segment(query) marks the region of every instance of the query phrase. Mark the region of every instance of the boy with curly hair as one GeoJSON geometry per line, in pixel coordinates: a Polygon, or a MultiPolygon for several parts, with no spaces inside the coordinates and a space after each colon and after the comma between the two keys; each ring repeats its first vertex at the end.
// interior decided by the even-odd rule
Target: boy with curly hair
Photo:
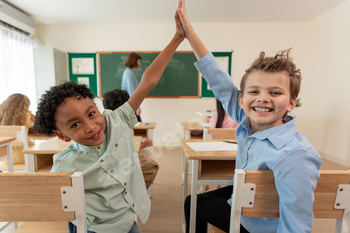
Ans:
{"type": "MultiPolygon", "coordinates": [[[[301,76],[300,71],[293,62],[290,56],[290,50],[280,52],[272,57],[267,57],[263,51],[245,73],[241,82],[240,90],[234,85],[230,76],[216,61],[214,57],[207,49],[194,30],[187,16],[184,0],[180,0],[177,12],[179,16],[187,38],[198,60],[195,64],[196,67],[206,80],[217,98],[231,118],[239,123],[236,132],[238,147],[236,159],[236,169],[251,170],[272,170],[275,178],[275,183],[279,196],[279,218],[257,218],[241,217],[241,232],[253,232],[268,233],[277,232],[282,233],[311,232],[313,223],[313,211],[314,191],[320,175],[319,170],[322,160],[318,153],[305,137],[296,131],[296,124],[294,119],[286,114],[294,109],[300,88],[301,76]]],[[[191,232],[206,232],[206,227],[208,222],[229,233],[232,186],[227,186],[198,196],[196,226],[191,225],[191,232]]],[[[190,196],[185,201],[186,220],[187,226],[186,232],[189,232],[190,196]]]]}
{"type": "MultiPolygon", "coordinates": [[[[173,54],[184,38],[184,33],[177,14],[175,14],[176,32],[172,40],[152,63],[143,74],[140,84],[128,101],[114,111],[106,111],[101,114],[94,103],[92,94],[86,86],[68,82],[53,87],[43,95],[38,107],[34,125],[34,130],[39,133],[49,135],[55,134],[61,139],[67,142],[73,140],[74,142],[61,152],[54,156],[52,172],[83,172],[86,204],[86,212],[89,232],[118,233],[130,233],[141,232],[134,220],[136,215],[144,225],[150,215],[150,202],[140,167],[137,153],[134,144],[131,130],[137,122],[135,112],[148,94],[156,85],[173,54]]],[[[77,232],[73,221],[69,226],[69,232],[77,232]]]]}

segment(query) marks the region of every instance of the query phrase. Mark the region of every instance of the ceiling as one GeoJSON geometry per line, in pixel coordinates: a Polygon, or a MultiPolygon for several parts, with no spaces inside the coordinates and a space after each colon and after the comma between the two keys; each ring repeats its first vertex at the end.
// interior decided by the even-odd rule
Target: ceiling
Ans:
{"type": "MultiPolygon", "coordinates": [[[[8,3],[23,11],[33,17],[38,24],[58,25],[61,24],[90,24],[94,23],[98,24],[115,23],[173,23],[173,15],[178,3],[177,0],[4,0],[8,3]]],[[[186,0],[186,6],[188,15],[193,23],[214,23],[237,22],[263,22],[286,21],[309,21],[348,0],[186,0]]]]}

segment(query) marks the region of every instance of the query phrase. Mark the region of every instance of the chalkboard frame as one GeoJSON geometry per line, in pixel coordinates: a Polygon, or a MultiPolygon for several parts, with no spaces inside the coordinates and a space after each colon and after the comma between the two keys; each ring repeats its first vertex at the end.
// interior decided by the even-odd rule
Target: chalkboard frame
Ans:
{"type": "MultiPolygon", "coordinates": [[[[101,54],[128,54],[132,52],[134,52],[140,54],[158,54],[162,51],[120,51],[116,52],[98,52],[96,53],[97,57],[97,61],[98,77],[98,89],[99,97],[102,98],[102,94],[101,77],[101,54]]],[[[145,98],[200,98],[201,92],[201,75],[198,71],[197,74],[197,83],[198,81],[197,87],[197,91],[196,95],[190,96],[148,96],[145,98]]],[[[192,51],[176,51],[175,54],[192,53],[194,52],[192,51]]]]}

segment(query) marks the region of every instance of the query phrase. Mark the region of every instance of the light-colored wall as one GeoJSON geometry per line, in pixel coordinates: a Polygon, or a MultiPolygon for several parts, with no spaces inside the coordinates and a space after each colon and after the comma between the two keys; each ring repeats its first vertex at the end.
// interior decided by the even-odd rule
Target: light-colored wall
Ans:
{"type": "MultiPolygon", "coordinates": [[[[299,96],[303,105],[297,112],[306,116],[297,117],[297,128],[315,147],[323,157],[350,168],[350,112],[349,103],[350,79],[346,70],[350,65],[349,61],[350,47],[350,14],[350,0],[309,22],[269,23],[236,23],[214,24],[193,24],[196,30],[210,51],[222,51],[233,50],[232,79],[238,85],[244,71],[263,49],[269,56],[280,50],[293,47],[293,56],[295,62],[301,70],[303,78],[301,92],[299,96]]],[[[170,24],[118,24],[114,25],[76,25],[54,26],[39,26],[35,36],[47,45],[66,52],[126,51],[158,51],[164,48],[173,35],[174,31],[174,26],[170,24]]],[[[181,135],[178,123],[192,121],[204,120],[195,114],[195,110],[215,109],[215,99],[153,99],[147,98],[142,105],[142,117],[144,121],[152,121],[157,122],[154,136],[156,143],[174,140],[178,146],[181,135]]],[[[186,40],[177,50],[192,50],[186,40]]]]}
{"type": "MultiPolygon", "coordinates": [[[[274,55],[277,51],[293,47],[293,54],[295,61],[303,71],[305,67],[305,55],[308,26],[307,22],[292,22],[288,23],[237,23],[215,24],[193,24],[196,30],[210,51],[228,51],[233,50],[232,78],[238,85],[245,70],[263,49],[268,55],[274,55]]],[[[160,51],[167,45],[174,33],[174,25],[170,24],[118,24],[114,25],[76,25],[54,26],[39,26],[36,35],[42,42],[59,50],[69,52],[123,51],[160,51]]],[[[179,145],[181,136],[178,126],[179,122],[199,121],[206,120],[195,114],[196,110],[203,111],[210,109],[215,109],[215,102],[214,98],[192,99],[154,99],[148,98],[141,104],[143,121],[157,122],[154,134],[155,144],[175,139],[175,144],[179,145]]],[[[191,50],[189,43],[185,40],[177,50],[191,50]]]]}
{"type": "Polygon", "coordinates": [[[302,110],[308,116],[298,119],[298,128],[301,133],[305,135],[320,153],[322,157],[333,161],[347,167],[350,167],[350,94],[350,80],[349,76],[350,58],[350,30],[350,1],[348,1],[309,22],[308,30],[308,34],[306,73],[303,83],[302,110]]]}

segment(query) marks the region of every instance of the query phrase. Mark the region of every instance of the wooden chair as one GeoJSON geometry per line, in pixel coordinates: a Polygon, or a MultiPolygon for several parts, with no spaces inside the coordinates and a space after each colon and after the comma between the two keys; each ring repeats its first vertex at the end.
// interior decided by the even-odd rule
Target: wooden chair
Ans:
{"type": "MultiPolygon", "coordinates": [[[[233,196],[233,201],[231,213],[230,233],[240,233],[240,219],[241,215],[247,217],[279,217],[279,197],[275,185],[273,172],[269,170],[250,170],[244,171],[241,169],[236,169],[235,172],[233,196]]],[[[337,218],[335,233],[342,233],[349,232],[350,222],[350,184],[350,173],[347,171],[333,170],[320,170],[321,175],[314,192],[315,198],[313,205],[314,218],[337,218]]],[[[211,229],[213,233],[219,233],[224,232],[219,229],[211,225],[211,229]]]]}
{"type": "Polygon", "coordinates": [[[76,220],[78,233],[87,233],[87,224],[85,208],[85,201],[83,180],[83,176],[81,172],[77,172],[73,174],[67,173],[0,173],[0,221],[11,222],[24,222],[14,233],[49,233],[66,233],[68,230],[68,221],[76,220]]]}
{"type": "MultiPolygon", "coordinates": [[[[28,136],[26,126],[19,126],[13,125],[15,126],[0,126],[0,136],[5,136],[16,137],[16,140],[12,141],[12,146],[23,146],[24,149],[27,149],[29,147],[28,142],[28,136]]],[[[34,162],[33,160],[34,160],[33,156],[27,155],[25,155],[25,163],[26,171],[29,172],[35,171],[33,166],[34,162]]]]}
{"type": "Polygon", "coordinates": [[[235,128],[211,128],[209,129],[204,129],[203,132],[203,140],[214,140],[212,139],[218,140],[222,139],[223,140],[236,140],[236,134],[235,136],[236,130],[235,128]]]}

